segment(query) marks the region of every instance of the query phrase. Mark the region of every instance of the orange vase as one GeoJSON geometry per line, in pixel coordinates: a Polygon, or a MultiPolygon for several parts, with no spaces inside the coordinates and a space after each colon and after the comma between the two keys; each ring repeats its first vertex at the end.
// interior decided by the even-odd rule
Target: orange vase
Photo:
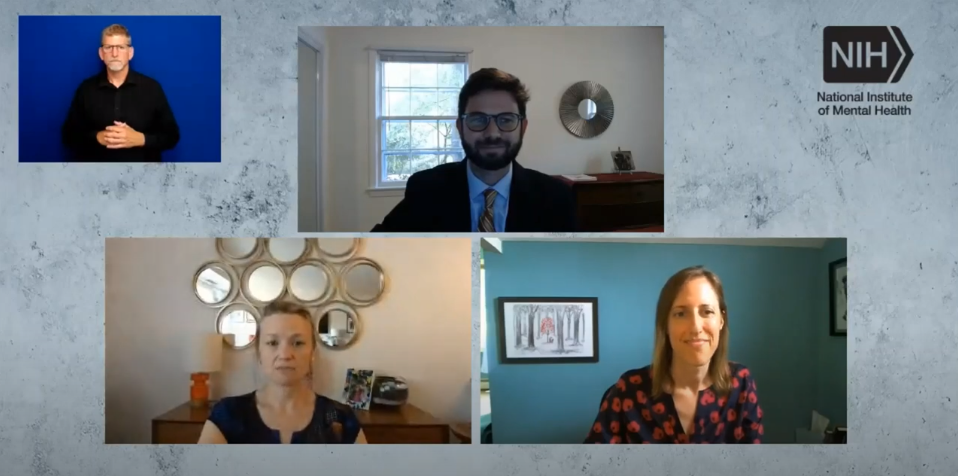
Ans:
{"type": "Polygon", "coordinates": [[[192,373],[191,377],[190,402],[193,407],[200,407],[208,405],[209,401],[209,388],[208,383],[209,377],[209,373],[192,373]]]}

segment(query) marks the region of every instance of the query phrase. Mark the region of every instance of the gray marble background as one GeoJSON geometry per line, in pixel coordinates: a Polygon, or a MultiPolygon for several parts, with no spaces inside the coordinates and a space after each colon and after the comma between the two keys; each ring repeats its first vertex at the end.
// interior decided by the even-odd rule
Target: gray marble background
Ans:
{"type": "MultiPolygon", "coordinates": [[[[267,2],[212,0],[113,3],[53,0],[4,0],[0,9],[0,418],[0,474],[39,475],[322,474],[421,474],[502,475],[669,474],[880,475],[955,474],[958,445],[958,323],[955,294],[958,283],[958,140],[955,83],[958,78],[958,10],[953,1],[867,2],[676,1],[664,5],[642,0],[393,0],[267,2]],[[852,442],[847,446],[671,447],[498,446],[319,448],[105,446],[103,419],[103,239],[110,236],[270,236],[295,234],[296,114],[296,29],[297,25],[665,25],[667,229],[670,236],[847,236],[854,277],[850,305],[848,406],[852,442]],[[17,164],[17,14],[116,14],[220,14],[223,28],[223,163],[197,165],[17,164]],[[821,36],[824,25],[899,25],[916,55],[900,84],[866,89],[914,93],[913,116],[902,118],[835,118],[816,115],[815,93],[825,86],[821,80],[821,36]]],[[[854,85],[826,90],[855,91],[854,85]]]]}

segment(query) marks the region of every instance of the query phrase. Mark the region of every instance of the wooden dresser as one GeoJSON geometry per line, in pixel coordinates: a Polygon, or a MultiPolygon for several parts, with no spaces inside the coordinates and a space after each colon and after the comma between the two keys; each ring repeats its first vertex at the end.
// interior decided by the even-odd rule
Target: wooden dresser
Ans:
{"type": "Polygon", "coordinates": [[[664,228],[664,175],[647,172],[590,174],[598,180],[592,181],[573,181],[560,176],[556,177],[570,185],[576,193],[578,210],[578,232],[661,232],[664,228]]]}
{"type": "MultiPolygon", "coordinates": [[[[373,407],[369,411],[355,410],[356,414],[361,423],[368,444],[450,444],[450,427],[419,408],[408,403],[400,408],[384,407],[373,407]]],[[[196,444],[212,406],[200,408],[194,408],[185,403],[157,417],[152,420],[152,444],[196,444]]]]}

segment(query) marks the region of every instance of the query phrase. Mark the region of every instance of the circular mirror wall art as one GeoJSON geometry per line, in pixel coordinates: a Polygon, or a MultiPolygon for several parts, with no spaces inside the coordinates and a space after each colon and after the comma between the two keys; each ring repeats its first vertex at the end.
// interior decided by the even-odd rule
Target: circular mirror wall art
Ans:
{"type": "Polygon", "coordinates": [[[215,326],[216,332],[222,335],[225,343],[230,348],[238,350],[247,348],[254,343],[258,328],[259,314],[257,310],[248,304],[236,302],[222,308],[216,319],[215,326]]]}
{"type": "Polygon", "coordinates": [[[263,306],[268,305],[282,296],[286,287],[286,275],[282,268],[273,263],[265,261],[259,261],[248,266],[243,274],[242,283],[243,294],[252,304],[263,306]]]}
{"type": "Polygon", "coordinates": [[[315,241],[317,252],[323,259],[332,263],[341,263],[349,260],[358,252],[361,241],[359,238],[317,238],[315,241]]]}
{"type": "Polygon", "coordinates": [[[233,264],[242,264],[256,259],[262,251],[262,240],[257,238],[216,238],[216,247],[217,251],[223,259],[233,264]]]}
{"type": "Polygon", "coordinates": [[[316,311],[316,329],[318,340],[324,347],[335,350],[341,350],[349,347],[357,341],[360,333],[360,326],[358,312],[346,303],[340,302],[334,302],[316,311]]]}
{"type": "Polygon", "coordinates": [[[268,238],[266,247],[271,257],[278,263],[288,265],[296,262],[308,254],[309,249],[307,238],[268,238]]]}
{"type": "Polygon", "coordinates": [[[614,105],[610,94],[601,84],[591,81],[582,81],[574,84],[567,89],[560,100],[559,112],[561,124],[572,134],[581,138],[593,138],[605,132],[612,122],[614,115],[614,105]]]}
{"type": "Polygon", "coordinates": [[[385,277],[383,271],[379,265],[373,261],[365,258],[360,258],[351,261],[344,266],[340,273],[340,290],[347,301],[356,306],[368,306],[375,303],[382,295],[385,289],[385,277]]]}
{"type": "Polygon", "coordinates": [[[210,306],[218,307],[226,304],[235,295],[238,284],[235,274],[229,266],[218,262],[209,262],[200,267],[195,274],[192,283],[195,296],[203,303],[210,306]]]}
{"type": "Polygon", "coordinates": [[[327,299],[334,292],[333,274],[327,265],[319,260],[311,259],[296,265],[289,274],[287,289],[289,295],[304,305],[311,306],[320,304],[327,299]]]}

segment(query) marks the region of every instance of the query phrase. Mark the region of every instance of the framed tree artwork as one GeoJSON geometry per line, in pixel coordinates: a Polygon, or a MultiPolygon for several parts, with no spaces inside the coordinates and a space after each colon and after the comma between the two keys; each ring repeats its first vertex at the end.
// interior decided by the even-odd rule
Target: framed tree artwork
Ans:
{"type": "Polygon", "coordinates": [[[496,300],[498,311],[497,317],[499,360],[502,364],[579,363],[595,363],[599,361],[598,320],[598,298],[581,298],[559,297],[552,298],[530,297],[501,297],[496,300]]]}
{"type": "Polygon", "coordinates": [[[830,321],[830,336],[847,336],[847,325],[848,321],[847,302],[847,259],[843,258],[832,262],[829,265],[830,321]]]}

